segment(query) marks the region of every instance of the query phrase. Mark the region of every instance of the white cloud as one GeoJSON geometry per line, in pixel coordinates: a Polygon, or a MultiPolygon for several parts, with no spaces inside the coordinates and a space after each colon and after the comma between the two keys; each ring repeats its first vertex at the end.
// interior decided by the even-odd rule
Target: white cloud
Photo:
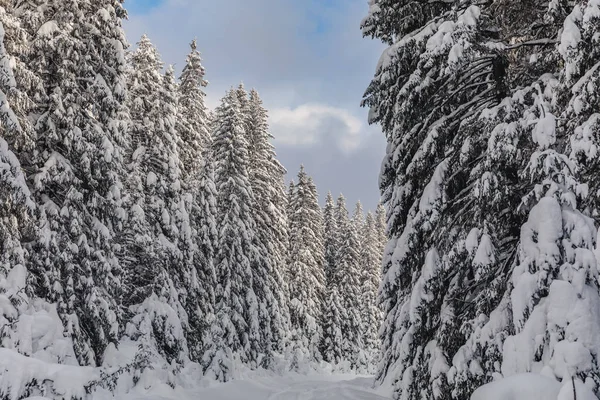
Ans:
{"type": "Polygon", "coordinates": [[[350,153],[354,151],[361,145],[363,125],[361,121],[345,109],[319,104],[305,104],[295,108],[276,108],[269,111],[271,130],[277,144],[292,146],[310,146],[332,142],[336,144],[343,152],[350,153]]]}

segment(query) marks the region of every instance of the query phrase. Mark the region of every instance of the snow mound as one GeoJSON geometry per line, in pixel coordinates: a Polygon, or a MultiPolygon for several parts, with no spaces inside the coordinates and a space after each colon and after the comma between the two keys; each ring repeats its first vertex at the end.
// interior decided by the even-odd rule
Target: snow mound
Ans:
{"type": "MultiPolygon", "coordinates": [[[[561,383],[549,377],[539,374],[527,373],[512,376],[492,382],[481,387],[476,390],[471,397],[471,400],[574,400],[574,393],[573,382],[570,378],[565,380],[565,383],[561,383]]],[[[592,391],[583,383],[579,380],[575,380],[576,400],[598,400],[592,391]]]]}

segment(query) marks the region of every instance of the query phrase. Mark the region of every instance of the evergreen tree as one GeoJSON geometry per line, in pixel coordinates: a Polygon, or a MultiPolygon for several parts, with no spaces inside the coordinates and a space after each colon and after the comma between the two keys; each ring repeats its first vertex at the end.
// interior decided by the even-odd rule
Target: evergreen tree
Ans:
{"type": "Polygon", "coordinates": [[[323,227],[322,217],[315,185],[301,166],[298,176],[298,183],[292,186],[294,190],[290,206],[291,213],[290,220],[290,258],[287,278],[290,294],[290,314],[292,345],[292,369],[298,369],[303,362],[320,361],[322,357],[319,350],[322,338],[321,320],[325,285],[324,264],[323,227]]]}
{"type": "Polygon", "coordinates": [[[216,129],[213,135],[213,156],[216,164],[215,179],[218,194],[217,201],[218,208],[217,212],[218,242],[215,263],[217,274],[215,321],[213,326],[212,347],[205,356],[206,368],[218,379],[224,381],[231,379],[231,369],[238,360],[256,368],[261,362],[261,345],[259,313],[259,299],[254,291],[253,268],[260,255],[255,243],[256,225],[251,212],[254,202],[248,171],[248,143],[245,137],[243,118],[235,91],[230,91],[223,99],[221,105],[216,111],[216,129]]]}
{"type": "MultiPolygon", "coordinates": [[[[595,117],[590,113],[589,104],[596,96],[591,86],[582,90],[595,71],[591,49],[600,27],[597,4],[574,4],[571,13],[567,15],[564,8],[554,13],[554,23],[549,26],[558,32],[557,20],[564,21],[564,33],[558,46],[552,47],[548,59],[563,58],[552,67],[565,66],[560,70],[543,76],[512,99],[512,104],[497,106],[502,111],[511,105],[511,129],[530,141],[533,152],[520,172],[521,179],[529,184],[518,209],[527,217],[521,227],[507,290],[500,304],[475,326],[465,346],[461,348],[451,371],[456,387],[456,397],[465,398],[479,383],[484,383],[501,373],[507,375],[530,370],[534,364],[548,375],[563,379],[575,376],[585,379],[598,392],[598,371],[595,346],[586,341],[586,334],[600,330],[600,325],[594,322],[583,330],[571,322],[579,318],[563,311],[576,309],[580,306],[571,300],[576,296],[586,302],[585,309],[590,311],[598,301],[597,279],[591,277],[596,272],[589,272],[590,265],[579,257],[594,250],[597,229],[586,214],[595,214],[595,196],[589,196],[588,188],[595,184],[590,168],[594,163],[594,138],[587,133],[593,131],[595,117]],[[541,338],[535,348],[527,349],[522,345],[534,335],[541,338]],[[565,356],[565,352],[582,355],[581,359],[592,360],[591,365],[565,356]],[[575,26],[581,40],[573,41],[570,33],[575,26]],[[539,324],[535,321],[548,313],[548,323],[539,324]],[[559,293],[564,296],[559,307],[555,301],[559,293]],[[471,365],[481,365],[479,369],[466,370],[471,365]],[[535,282],[525,290],[525,283],[535,282]],[[570,160],[565,156],[570,152],[570,160]]],[[[488,239],[483,235],[478,248],[490,247],[488,239]]],[[[578,316],[590,321],[596,318],[586,312],[578,316]]],[[[478,250],[475,258],[486,260],[485,252],[478,250]]],[[[506,121],[510,116],[498,112],[506,121]]]]}
{"type": "Polygon", "coordinates": [[[356,226],[356,222],[362,212],[361,206],[357,207],[356,219],[349,219],[344,196],[340,195],[337,202],[336,213],[338,228],[340,235],[338,239],[340,246],[336,255],[337,264],[334,273],[334,281],[338,282],[339,290],[346,316],[342,323],[343,340],[342,349],[344,359],[348,361],[351,368],[361,370],[366,367],[366,356],[364,352],[364,345],[361,331],[362,327],[360,298],[362,290],[360,286],[361,279],[360,256],[360,242],[356,226]]]}
{"type": "Polygon", "coordinates": [[[173,71],[170,67],[163,77],[161,73],[162,63],[157,51],[145,34],[132,56],[132,66],[129,78],[131,124],[130,131],[134,151],[131,155],[132,169],[128,183],[130,220],[126,234],[125,256],[128,266],[127,296],[125,304],[130,306],[131,316],[127,333],[135,339],[139,338],[150,343],[169,363],[173,361],[184,362],[187,356],[185,333],[187,326],[187,315],[185,307],[190,299],[188,289],[194,271],[189,251],[192,251],[188,214],[189,204],[185,204],[181,195],[180,166],[177,137],[175,129],[177,100],[173,71]],[[188,255],[180,251],[187,246],[188,255]]]}
{"type": "Polygon", "coordinates": [[[379,329],[382,317],[381,312],[378,306],[377,296],[380,279],[380,272],[382,255],[382,251],[380,245],[380,233],[372,213],[368,212],[365,223],[361,231],[361,239],[362,243],[360,255],[360,264],[361,268],[360,287],[361,291],[360,300],[360,314],[362,318],[362,324],[361,331],[367,365],[366,368],[369,372],[373,372],[375,367],[380,346],[379,339],[379,329]]]}
{"type": "Polygon", "coordinates": [[[275,350],[281,353],[284,349],[286,336],[289,329],[289,314],[287,308],[286,295],[287,291],[284,279],[288,244],[287,220],[286,209],[287,204],[284,178],[286,171],[277,159],[273,145],[269,142],[272,137],[268,130],[267,119],[267,113],[257,92],[253,89],[250,93],[247,113],[246,134],[248,141],[249,164],[248,168],[251,187],[255,196],[254,215],[256,222],[256,245],[260,247],[266,262],[264,292],[264,302],[261,307],[269,311],[270,326],[263,327],[265,345],[271,346],[270,341],[275,350]]]}
{"type": "Polygon", "coordinates": [[[38,293],[52,302],[56,302],[67,333],[74,338],[79,362],[83,364],[101,364],[107,343],[117,341],[120,316],[119,308],[123,271],[116,254],[118,247],[114,240],[123,222],[121,193],[123,172],[122,158],[126,140],[124,132],[126,117],[122,107],[124,96],[124,49],[126,45],[121,25],[124,12],[119,3],[60,1],[48,1],[43,8],[31,2],[18,3],[18,10],[29,33],[35,34],[25,60],[33,76],[41,77],[43,85],[25,85],[31,99],[36,99],[37,106],[30,114],[35,131],[35,149],[25,163],[30,170],[31,186],[35,202],[40,206],[39,229],[42,233],[34,248],[35,256],[32,262],[39,282],[38,293]]]}
{"type": "MultiPolygon", "coordinates": [[[[397,398],[467,399],[476,387],[504,373],[503,337],[514,335],[512,324],[497,321],[507,308],[506,286],[520,267],[524,236],[521,228],[537,201],[542,201],[540,169],[541,161],[550,170],[561,171],[565,144],[571,141],[556,122],[564,104],[567,91],[557,90],[563,78],[578,68],[559,70],[570,62],[561,60],[560,51],[566,54],[573,37],[572,23],[585,25],[581,5],[574,4],[574,15],[567,17],[570,5],[559,0],[547,6],[535,1],[525,4],[502,2],[483,4],[431,4],[382,0],[372,1],[369,15],[363,22],[363,32],[390,44],[378,65],[376,76],[366,93],[364,104],[371,107],[370,121],[380,123],[388,139],[388,153],[382,167],[381,188],[386,208],[390,239],[385,255],[380,296],[385,318],[382,331],[383,357],[378,376],[395,384],[397,398]],[[563,44],[553,46],[564,21],[563,44]]],[[[573,247],[589,249],[590,243],[575,240],[573,247]]],[[[582,194],[570,186],[559,190],[582,194]]],[[[593,377],[593,370],[578,373],[593,377]]],[[[564,238],[570,237],[570,228],[565,228],[564,238]]],[[[551,329],[543,329],[551,336],[551,329]]]]}
{"type": "Polygon", "coordinates": [[[207,86],[209,82],[204,79],[205,72],[195,39],[190,45],[191,49],[181,75],[178,90],[178,109],[177,130],[181,139],[179,151],[182,165],[182,172],[185,180],[197,174],[202,162],[201,157],[208,145],[210,135],[208,113],[204,99],[206,95],[202,88],[207,86]]]}
{"type": "MultiPolygon", "coordinates": [[[[0,341],[4,347],[10,347],[18,341],[15,325],[23,308],[23,303],[27,304],[31,291],[30,282],[27,281],[26,258],[27,254],[22,244],[27,234],[31,234],[31,223],[35,205],[33,201],[18,159],[12,151],[3,136],[10,131],[10,136],[17,137],[21,132],[21,127],[17,116],[12,110],[8,101],[8,96],[0,89],[0,120],[4,129],[0,138],[0,205],[0,271],[0,302],[4,305],[0,314],[0,341]]],[[[3,24],[0,23],[0,58],[6,60],[9,56],[4,45],[5,38],[3,24]]],[[[14,82],[12,71],[8,63],[3,63],[2,73],[4,82],[11,83],[11,78],[14,82]]]]}
{"type": "Polygon", "coordinates": [[[218,232],[217,227],[217,192],[215,184],[214,167],[211,151],[211,141],[209,137],[209,147],[205,150],[199,170],[199,175],[191,187],[194,194],[191,217],[194,226],[197,248],[194,256],[195,276],[192,280],[192,289],[196,292],[197,300],[197,310],[189,309],[189,327],[188,342],[191,360],[201,362],[203,355],[209,348],[211,339],[210,328],[214,319],[216,276],[214,265],[214,259],[217,247],[218,232]]]}

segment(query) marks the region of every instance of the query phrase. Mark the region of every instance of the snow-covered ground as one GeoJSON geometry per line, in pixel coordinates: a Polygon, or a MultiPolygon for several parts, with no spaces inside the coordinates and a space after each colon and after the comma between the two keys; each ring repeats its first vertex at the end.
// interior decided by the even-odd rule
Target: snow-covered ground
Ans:
{"type": "MultiPolygon", "coordinates": [[[[296,374],[288,374],[284,376],[249,376],[245,379],[237,380],[226,383],[207,383],[201,387],[192,387],[188,388],[178,387],[174,390],[168,387],[159,388],[155,387],[149,392],[139,391],[119,398],[123,400],[178,400],[199,399],[222,400],[377,400],[391,399],[391,395],[381,388],[373,389],[373,379],[369,377],[358,377],[354,375],[332,375],[323,373],[305,376],[296,374]]],[[[100,397],[95,396],[95,400],[100,397]]]]}

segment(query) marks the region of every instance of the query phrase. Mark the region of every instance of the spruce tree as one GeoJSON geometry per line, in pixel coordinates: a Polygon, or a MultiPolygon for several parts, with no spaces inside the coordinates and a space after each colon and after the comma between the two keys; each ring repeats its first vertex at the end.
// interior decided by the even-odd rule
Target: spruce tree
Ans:
{"type": "Polygon", "coordinates": [[[379,286],[382,251],[380,245],[380,233],[372,213],[368,212],[365,223],[361,231],[361,240],[360,265],[361,269],[360,284],[361,293],[360,298],[360,314],[362,318],[361,331],[366,360],[366,370],[373,373],[378,359],[378,354],[380,346],[379,339],[379,330],[382,318],[381,311],[378,306],[377,295],[379,286]]]}
{"type": "MultiPolygon", "coordinates": [[[[439,5],[381,0],[371,2],[369,15],[363,22],[363,32],[391,45],[381,58],[375,78],[366,93],[364,104],[371,107],[370,121],[380,123],[388,139],[388,153],[382,167],[381,187],[387,214],[390,240],[383,263],[383,279],[380,295],[385,317],[382,333],[383,358],[378,376],[395,384],[397,398],[467,399],[476,387],[512,369],[503,366],[503,337],[514,335],[514,324],[498,321],[511,306],[506,300],[513,291],[510,281],[522,263],[523,243],[529,235],[523,235],[522,226],[526,225],[537,202],[545,203],[540,162],[551,170],[562,171],[566,143],[573,143],[560,121],[570,120],[563,111],[570,95],[559,87],[577,68],[569,64],[570,47],[589,47],[593,34],[580,42],[571,23],[585,25],[581,5],[557,1],[546,7],[535,1],[525,4],[505,3],[439,5]],[[553,45],[564,23],[560,45],[553,45]]],[[[563,193],[573,192],[585,202],[585,193],[559,182],[563,193]]],[[[590,249],[589,241],[574,241],[572,248],[590,249]]],[[[532,292],[534,305],[546,293],[532,292]]],[[[570,227],[560,236],[570,242],[570,227]]],[[[570,60],[576,65],[583,58],[576,56],[570,60]]],[[[593,370],[577,373],[593,377],[593,370]]],[[[569,204],[576,215],[576,201],[569,204]]],[[[550,327],[543,333],[553,336],[550,327]]]]}
{"type": "MultiPolygon", "coordinates": [[[[451,372],[457,397],[465,397],[479,384],[484,383],[501,373],[505,376],[535,368],[544,370],[546,375],[564,379],[575,376],[583,379],[598,392],[598,370],[594,347],[585,338],[588,332],[598,332],[600,325],[594,323],[582,330],[572,323],[580,317],[590,321],[595,317],[585,312],[576,316],[563,310],[580,307],[572,300],[575,296],[586,304],[585,310],[593,309],[598,297],[596,278],[590,278],[589,265],[579,257],[594,250],[596,229],[589,215],[595,215],[595,197],[588,191],[594,184],[593,172],[588,168],[595,164],[590,133],[594,128],[595,119],[588,106],[597,96],[587,82],[595,72],[592,49],[599,29],[598,4],[574,4],[570,14],[566,5],[553,11],[550,27],[557,33],[564,20],[564,31],[559,44],[548,49],[545,59],[563,59],[552,65],[553,75],[547,74],[521,91],[526,95],[514,96],[511,106],[512,131],[517,131],[524,139],[528,139],[533,150],[520,175],[524,182],[528,182],[519,209],[526,217],[518,236],[520,242],[515,248],[515,258],[508,281],[508,288],[500,304],[472,330],[466,345],[462,347],[451,372]],[[531,340],[532,334],[540,338],[534,350],[524,348],[523,341],[531,340]],[[565,352],[582,355],[583,364],[565,356],[565,352]],[[548,312],[548,323],[536,324],[536,318],[542,318],[548,312]],[[555,302],[558,293],[564,296],[559,307],[555,302]],[[575,27],[579,31],[574,42],[571,33],[575,27]],[[481,365],[480,369],[472,368],[469,372],[470,365],[481,365]],[[535,283],[526,288],[526,281],[535,283]]],[[[476,257],[486,259],[485,254],[480,248],[490,247],[489,239],[482,235],[476,257]]],[[[497,113],[499,118],[509,119],[506,113],[497,113]]],[[[510,104],[497,107],[501,112],[510,104]]]]}
{"type": "Polygon", "coordinates": [[[223,99],[221,105],[216,111],[215,127],[212,149],[216,167],[215,180],[218,195],[217,200],[217,226],[218,235],[215,268],[217,275],[215,321],[213,325],[212,347],[205,356],[205,369],[220,380],[225,381],[231,379],[231,370],[237,361],[256,367],[261,363],[261,344],[259,313],[259,301],[254,291],[253,268],[260,254],[255,244],[256,224],[251,213],[254,205],[254,199],[248,172],[248,143],[245,137],[243,118],[235,91],[230,91],[223,99]]]}
{"type": "Polygon", "coordinates": [[[33,75],[41,77],[43,85],[24,85],[30,90],[29,97],[37,99],[37,107],[30,113],[35,131],[35,149],[25,163],[32,171],[30,175],[32,192],[35,201],[40,207],[39,228],[42,233],[34,248],[35,255],[32,267],[39,279],[38,294],[52,302],[56,302],[67,333],[74,338],[79,362],[83,364],[101,364],[108,342],[117,342],[119,329],[122,268],[117,256],[118,248],[114,240],[123,222],[121,193],[123,173],[122,156],[126,141],[124,130],[126,117],[122,107],[124,96],[124,49],[127,45],[120,25],[124,12],[118,3],[108,5],[101,2],[50,1],[41,8],[30,2],[18,3],[18,10],[32,39],[26,62],[33,75]]]}
{"type": "Polygon", "coordinates": [[[178,89],[178,100],[177,130],[181,139],[179,150],[182,167],[182,172],[185,182],[192,176],[198,174],[202,160],[202,156],[209,143],[210,135],[208,113],[204,99],[206,95],[203,90],[208,84],[204,77],[205,72],[195,39],[190,45],[191,49],[180,77],[178,89]]]}
{"type": "Polygon", "coordinates": [[[216,252],[218,235],[217,226],[217,192],[215,184],[214,167],[211,151],[211,139],[207,141],[208,146],[201,158],[202,162],[199,169],[199,176],[194,180],[191,188],[194,194],[191,215],[191,220],[195,230],[196,249],[194,257],[195,276],[192,280],[192,288],[195,292],[197,297],[196,310],[190,308],[189,315],[189,326],[188,343],[191,359],[200,363],[204,354],[209,349],[211,338],[210,328],[214,320],[216,276],[214,265],[214,257],[216,252]]]}
{"type": "Polygon", "coordinates": [[[360,296],[362,291],[360,285],[361,278],[360,257],[360,242],[356,226],[356,221],[360,216],[362,207],[357,207],[356,219],[350,219],[346,207],[344,195],[339,195],[336,207],[336,213],[339,235],[338,240],[340,246],[336,255],[337,264],[334,273],[334,280],[338,282],[341,299],[346,314],[342,324],[343,339],[342,350],[344,359],[349,362],[351,368],[361,370],[366,367],[366,358],[361,330],[362,326],[360,303],[360,296]]]}
{"type": "Polygon", "coordinates": [[[289,307],[290,311],[292,360],[291,369],[298,369],[303,363],[317,361],[322,359],[319,349],[322,338],[321,320],[325,286],[323,232],[322,217],[315,185],[302,166],[297,176],[298,182],[292,186],[294,190],[290,205],[290,256],[287,279],[290,293],[289,307]]]}
{"type": "MultiPolygon", "coordinates": [[[[4,139],[4,135],[8,133],[13,137],[19,136],[22,130],[17,116],[12,110],[8,101],[8,96],[0,89],[0,120],[4,129],[0,138],[0,205],[0,269],[0,302],[4,305],[0,314],[0,341],[4,347],[13,347],[18,341],[16,325],[19,315],[26,306],[32,292],[26,266],[26,260],[27,254],[22,243],[31,232],[32,219],[35,207],[21,167],[16,156],[9,148],[8,142],[4,139]]],[[[0,58],[5,60],[9,57],[4,46],[4,25],[0,23],[0,58]]],[[[7,63],[3,63],[4,67],[1,71],[5,82],[10,83],[10,78],[14,81],[12,70],[7,63]]]]}
{"type": "Polygon", "coordinates": [[[185,336],[187,317],[188,286],[193,273],[189,254],[184,254],[181,250],[185,245],[191,252],[188,215],[181,195],[180,164],[178,156],[177,134],[175,129],[176,113],[176,90],[172,67],[167,70],[165,75],[161,75],[162,63],[157,51],[148,38],[144,34],[131,58],[132,63],[129,81],[131,123],[130,132],[132,142],[131,171],[128,182],[130,220],[125,237],[125,250],[124,257],[128,266],[127,295],[125,302],[130,311],[128,335],[135,339],[144,340],[169,362],[184,363],[188,351],[185,336]]]}
{"type": "Polygon", "coordinates": [[[274,350],[282,353],[285,346],[286,335],[289,330],[289,315],[286,298],[287,289],[284,277],[287,258],[288,240],[285,185],[284,178],[286,171],[277,159],[273,146],[270,142],[272,136],[268,130],[267,113],[257,92],[252,89],[247,107],[246,134],[248,141],[249,164],[248,169],[251,187],[255,197],[254,216],[256,223],[256,244],[260,247],[266,262],[266,279],[264,287],[264,303],[260,306],[269,311],[270,326],[266,326],[262,328],[266,345],[271,346],[269,342],[273,343],[274,350]]]}

